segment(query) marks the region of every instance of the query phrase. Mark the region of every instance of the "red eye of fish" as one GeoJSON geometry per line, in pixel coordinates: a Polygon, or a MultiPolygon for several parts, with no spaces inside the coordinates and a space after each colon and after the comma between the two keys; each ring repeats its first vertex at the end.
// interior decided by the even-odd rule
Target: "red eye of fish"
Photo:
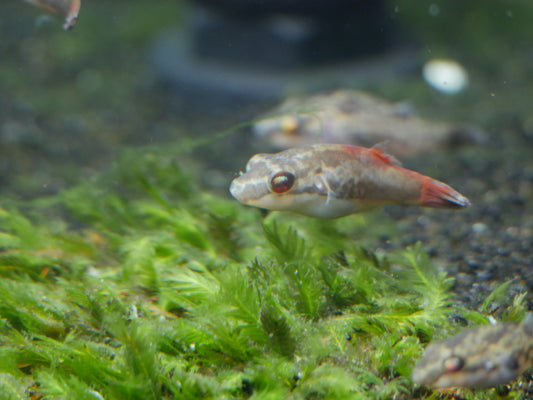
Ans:
{"type": "Polygon", "coordinates": [[[284,193],[288,191],[293,187],[295,179],[294,175],[288,172],[279,172],[272,177],[270,182],[271,190],[275,193],[280,194],[284,193]]]}
{"type": "Polygon", "coordinates": [[[463,368],[465,363],[463,358],[456,356],[451,356],[444,361],[444,367],[446,371],[446,372],[450,373],[459,371],[463,368]]]}

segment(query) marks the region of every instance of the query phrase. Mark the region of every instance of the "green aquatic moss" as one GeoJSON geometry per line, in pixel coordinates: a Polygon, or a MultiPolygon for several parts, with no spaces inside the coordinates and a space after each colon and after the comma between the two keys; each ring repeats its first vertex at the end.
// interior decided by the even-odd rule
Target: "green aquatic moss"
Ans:
{"type": "MultiPolygon", "coordinates": [[[[260,212],[223,197],[201,191],[186,172],[172,158],[134,152],[126,153],[110,172],[51,197],[22,204],[5,199],[0,215],[0,291],[0,387],[5,398],[90,399],[369,399],[408,398],[415,396],[409,373],[429,339],[446,337],[457,329],[448,317],[454,312],[475,320],[482,314],[454,308],[450,290],[453,279],[435,270],[420,243],[394,254],[378,253],[361,246],[356,236],[366,230],[364,217],[356,216],[340,221],[322,221],[273,213],[263,219],[260,212]]],[[[507,314],[510,319],[520,318],[524,305],[521,295],[507,314]]],[[[494,300],[507,288],[502,286],[488,301],[494,300]]],[[[492,398],[489,391],[471,398],[492,398]]]]}

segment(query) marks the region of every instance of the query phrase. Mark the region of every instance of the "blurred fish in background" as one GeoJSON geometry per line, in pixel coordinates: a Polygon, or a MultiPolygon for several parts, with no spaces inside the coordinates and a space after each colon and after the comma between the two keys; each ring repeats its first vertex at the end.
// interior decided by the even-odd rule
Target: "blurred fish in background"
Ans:
{"type": "Polygon", "coordinates": [[[463,144],[483,144],[487,142],[487,137],[484,131],[475,125],[467,123],[454,123],[428,120],[418,116],[413,108],[408,103],[393,103],[365,92],[345,89],[328,92],[321,92],[312,96],[295,97],[288,99],[253,125],[252,132],[261,142],[276,150],[317,143],[340,143],[368,147],[383,143],[389,152],[397,156],[405,157],[442,149],[451,149],[463,144]]]}
{"type": "Polygon", "coordinates": [[[24,0],[27,2],[35,5],[49,12],[57,13],[65,18],[65,22],[62,28],[66,31],[71,30],[77,22],[79,12],[81,5],[81,0],[24,0]]]}

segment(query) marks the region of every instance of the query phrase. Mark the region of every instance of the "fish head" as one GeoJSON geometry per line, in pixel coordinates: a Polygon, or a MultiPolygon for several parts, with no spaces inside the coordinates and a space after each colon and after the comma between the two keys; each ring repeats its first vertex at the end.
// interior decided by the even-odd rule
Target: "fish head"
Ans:
{"type": "Polygon", "coordinates": [[[320,116],[314,112],[304,113],[288,112],[288,113],[277,115],[263,119],[254,124],[252,130],[255,136],[267,142],[271,145],[278,149],[284,149],[319,142],[323,132],[323,128],[320,116]]]}
{"type": "Polygon", "coordinates": [[[483,325],[462,332],[444,341],[432,343],[427,347],[422,359],[414,368],[412,378],[415,383],[423,385],[429,385],[438,388],[463,387],[478,388],[487,388],[506,383],[513,380],[531,364],[530,354],[531,342],[531,333],[527,325],[529,321],[521,325],[511,324],[483,325]]]}
{"type": "Polygon", "coordinates": [[[290,211],[310,216],[322,218],[337,218],[354,212],[354,202],[347,199],[338,198],[331,188],[332,183],[328,168],[319,160],[315,159],[311,146],[297,149],[291,149],[275,154],[258,154],[252,157],[247,164],[246,170],[233,180],[230,187],[230,192],[234,198],[246,205],[277,211],[290,211]]]}

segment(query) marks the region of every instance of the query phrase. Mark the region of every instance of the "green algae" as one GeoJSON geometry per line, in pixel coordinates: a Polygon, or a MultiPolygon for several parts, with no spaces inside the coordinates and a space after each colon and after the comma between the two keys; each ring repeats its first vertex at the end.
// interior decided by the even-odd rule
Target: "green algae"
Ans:
{"type": "MultiPolygon", "coordinates": [[[[367,399],[410,398],[418,392],[409,379],[413,365],[428,340],[445,337],[457,330],[449,316],[455,314],[483,321],[483,315],[453,306],[450,288],[454,279],[434,269],[420,244],[392,254],[374,253],[349,236],[368,230],[363,216],[337,221],[322,221],[273,213],[263,219],[261,213],[220,196],[201,191],[192,178],[174,159],[145,151],[127,151],[109,172],[54,196],[23,203],[4,200],[1,212],[0,297],[0,385],[7,398],[201,399],[367,399]]],[[[507,313],[511,319],[519,319],[524,312],[524,296],[519,297],[507,313]]],[[[507,289],[502,286],[488,302],[507,289]]]]}

